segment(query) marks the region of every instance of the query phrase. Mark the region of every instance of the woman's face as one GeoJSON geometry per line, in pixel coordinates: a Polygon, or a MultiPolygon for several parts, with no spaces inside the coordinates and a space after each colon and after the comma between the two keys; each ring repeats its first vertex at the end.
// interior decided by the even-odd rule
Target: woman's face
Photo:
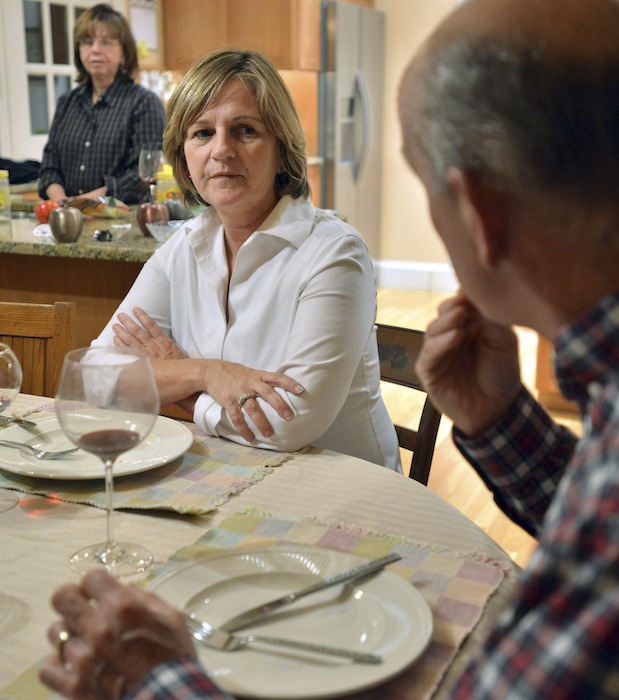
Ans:
{"type": "Polygon", "coordinates": [[[95,22],[93,33],[88,37],[79,42],[79,50],[80,58],[85,69],[95,83],[108,84],[112,83],[124,58],[122,46],[119,40],[113,37],[107,24],[103,22],[95,22]]]}
{"type": "Polygon", "coordinates": [[[258,106],[251,92],[241,80],[233,78],[223,87],[216,101],[207,108],[187,130],[184,146],[185,157],[192,182],[203,199],[214,207],[223,219],[232,217],[241,223],[260,222],[267,216],[276,204],[275,178],[280,166],[276,137],[267,130],[258,106]]]}

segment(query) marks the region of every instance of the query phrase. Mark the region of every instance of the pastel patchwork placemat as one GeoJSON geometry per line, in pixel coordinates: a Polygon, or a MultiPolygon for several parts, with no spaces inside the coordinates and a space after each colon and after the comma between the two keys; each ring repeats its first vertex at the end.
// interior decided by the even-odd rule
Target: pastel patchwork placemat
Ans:
{"type": "Polygon", "coordinates": [[[415,585],[432,609],[434,625],[433,635],[429,646],[421,658],[400,676],[381,687],[381,698],[418,700],[430,698],[461,645],[478,622],[490,597],[501,583],[505,575],[501,564],[485,556],[473,557],[462,556],[450,550],[420,544],[404,538],[369,531],[365,528],[345,523],[303,522],[272,518],[263,513],[245,512],[227,519],[218,527],[208,532],[193,545],[179,550],[166,564],[151,573],[146,582],[183,562],[234,548],[260,547],[278,544],[296,544],[320,547],[370,558],[378,558],[396,550],[403,558],[389,568],[415,585]]]}
{"type": "MultiPolygon", "coordinates": [[[[291,454],[252,448],[222,439],[208,436],[192,423],[186,423],[195,438],[189,451],[169,464],[136,474],[116,478],[114,482],[114,507],[118,509],[156,509],[171,510],[184,514],[202,515],[222,505],[234,494],[263,479],[276,466],[287,460],[291,454]]],[[[66,480],[33,478],[2,471],[0,463],[0,487],[18,490],[31,494],[50,496],[63,500],[105,508],[104,479],[86,480],[66,480]]],[[[30,417],[43,417],[54,415],[54,406],[49,401],[30,417]]]]}
{"type": "MultiPolygon", "coordinates": [[[[380,686],[380,700],[426,700],[432,696],[463,642],[478,623],[488,601],[504,579],[504,571],[499,563],[484,556],[477,557],[463,556],[451,551],[417,543],[405,538],[374,532],[347,523],[303,522],[272,518],[262,513],[244,512],[227,519],[218,527],[208,532],[192,545],[181,549],[164,565],[152,573],[143,584],[186,561],[232,549],[285,544],[309,545],[376,559],[396,550],[403,558],[389,569],[414,584],[429,604],[433,614],[434,628],[430,644],[420,659],[398,677],[380,686]]],[[[0,696],[4,700],[52,700],[56,697],[37,683],[38,663],[6,688],[0,696]]]]}

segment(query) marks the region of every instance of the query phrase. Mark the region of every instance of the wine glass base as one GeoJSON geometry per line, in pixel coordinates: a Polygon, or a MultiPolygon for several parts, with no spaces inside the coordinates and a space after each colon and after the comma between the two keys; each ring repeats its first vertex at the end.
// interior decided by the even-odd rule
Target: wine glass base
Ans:
{"type": "Polygon", "coordinates": [[[19,497],[12,492],[4,490],[0,492],[0,513],[7,511],[11,509],[16,506],[19,502],[19,497]]]}
{"type": "Polygon", "coordinates": [[[22,600],[6,593],[0,592],[0,637],[4,638],[22,628],[29,618],[31,614],[29,606],[22,600]]]}
{"type": "Polygon", "coordinates": [[[100,543],[81,549],[70,558],[70,566],[76,573],[83,574],[90,570],[98,568],[104,569],[113,576],[117,577],[134,575],[146,571],[151,565],[153,561],[153,554],[143,547],[125,542],[116,542],[111,545],[107,543],[100,543]]]}

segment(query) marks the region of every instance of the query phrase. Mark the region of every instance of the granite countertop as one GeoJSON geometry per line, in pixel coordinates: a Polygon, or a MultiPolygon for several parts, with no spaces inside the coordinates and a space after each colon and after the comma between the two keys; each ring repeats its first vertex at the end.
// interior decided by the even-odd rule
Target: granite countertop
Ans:
{"type": "Polygon", "coordinates": [[[82,234],[75,243],[59,243],[50,235],[35,235],[35,232],[50,230],[47,226],[39,225],[36,219],[31,217],[21,218],[12,218],[10,222],[0,222],[0,253],[6,253],[38,256],[104,260],[144,263],[152,254],[158,245],[154,238],[143,236],[137,225],[134,209],[126,217],[114,219],[94,218],[85,218],[82,234]],[[93,239],[93,232],[98,229],[109,229],[113,237],[111,242],[101,242],[93,239]]]}

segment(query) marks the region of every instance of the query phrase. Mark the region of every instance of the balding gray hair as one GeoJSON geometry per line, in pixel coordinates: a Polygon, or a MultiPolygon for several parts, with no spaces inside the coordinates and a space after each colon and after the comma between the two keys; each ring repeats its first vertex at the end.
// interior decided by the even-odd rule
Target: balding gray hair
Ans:
{"type": "Polygon", "coordinates": [[[436,193],[449,192],[446,175],[448,167],[457,166],[496,186],[521,194],[567,191],[577,198],[602,201],[611,197],[616,201],[619,196],[619,60],[589,61],[549,52],[542,42],[475,37],[460,40],[435,49],[425,56],[416,91],[406,90],[406,79],[400,98],[400,110],[405,138],[412,138],[414,149],[420,154],[429,187],[436,193]]]}

